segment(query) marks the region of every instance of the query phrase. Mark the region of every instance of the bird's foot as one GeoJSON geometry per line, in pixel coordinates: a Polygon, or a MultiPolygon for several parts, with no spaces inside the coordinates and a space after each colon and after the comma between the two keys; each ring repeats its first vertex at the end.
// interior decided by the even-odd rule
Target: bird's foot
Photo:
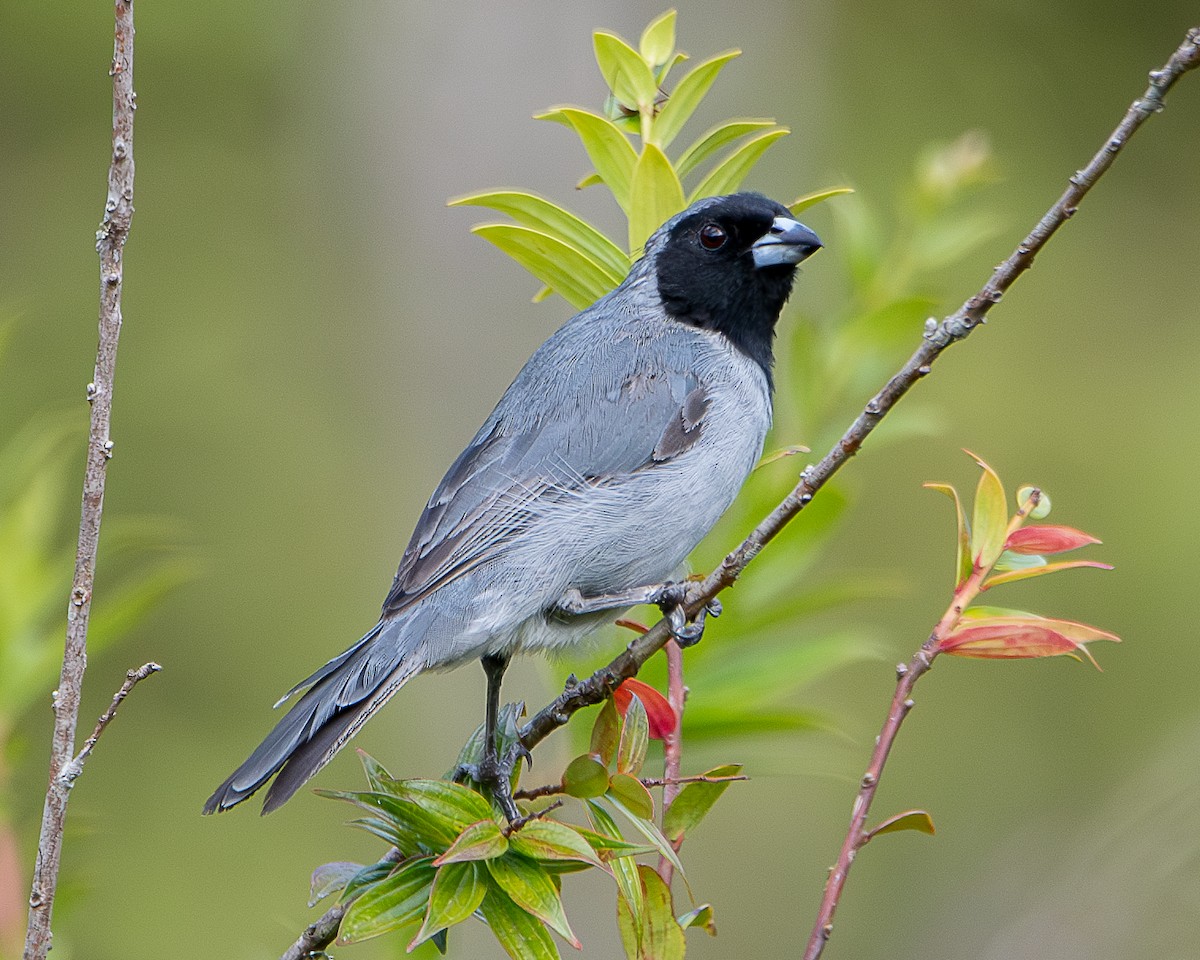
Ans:
{"type": "Polygon", "coordinates": [[[517,763],[523,760],[532,767],[532,754],[518,741],[501,757],[494,748],[487,751],[478,763],[460,763],[453,772],[452,779],[458,782],[469,779],[487,788],[509,822],[510,828],[522,820],[522,816],[513,798],[512,791],[512,779],[517,763]]]}
{"type": "Polygon", "coordinates": [[[719,617],[723,609],[719,599],[713,598],[704,605],[690,624],[687,622],[685,605],[691,584],[687,582],[665,584],[656,590],[650,600],[659,606],[667,620],[669,629],[676,642],[683,648],[692,646],[699,642],[703,634],[707,616],[719,617]]]}

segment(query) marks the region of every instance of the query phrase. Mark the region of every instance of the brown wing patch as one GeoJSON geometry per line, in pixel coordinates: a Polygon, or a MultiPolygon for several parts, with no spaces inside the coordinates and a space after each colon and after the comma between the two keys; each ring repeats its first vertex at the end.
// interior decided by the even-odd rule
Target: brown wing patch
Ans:
{"type": "Polygon", "coordinates": [[[703,419],[710,405],[710,399],[704,386],[701,385],[692,390],[685,399],[681,408],[668,424],[653,450],[652,459],[656,462],[661,462],[675,458],[691,448],[700,438],[703,432],[703,419]]]}

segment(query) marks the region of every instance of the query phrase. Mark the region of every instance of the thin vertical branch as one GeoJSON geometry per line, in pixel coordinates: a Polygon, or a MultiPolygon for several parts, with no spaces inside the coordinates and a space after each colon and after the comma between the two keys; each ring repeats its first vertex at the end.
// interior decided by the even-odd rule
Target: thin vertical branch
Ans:
{"type": "Polygon", "coordinates": [[[104,214],[97,236],[100,271],[99,337],[94,376],[86,391],[91,414],[76,562],[67,615],[68,621],[60,683],[54,695],[55,718],[47,789],[30,899],[29,923],[24,954],[25,960],[44,960],[52,944],[51,919],[59,871],[66,807],[74,777],[64,775],[71,770],[86,658],[86,642],[102,513],[107,465],[114,449],[110,436],[111,407],[118,342],[121,326],[122,254],[133,213],[133,128],[135,101],[133,86],[134,25],[132,0],[115,0],[114,52],[110,71],[113,82],[113,135],[104,214]]]}
{"type": "MultiPolygon", "coordinates": [[[[669,809],[682,787],[680,783],[682,742],[682,718],[686,703],[686,689],[683,676],[683,655],[679,645],[673,638],[665,646],[664,650],[668,664],[668,699],[676,717],[675,729],[664,739],[664,783],[661,810],[664,823],[669,809]]],[[[673,878],[673,865],[664,857],[660,857],[656,870],[668,886],[673,878]]],[[[682,843],[682,838],[674,847],[677,851],[682,843]]]]}

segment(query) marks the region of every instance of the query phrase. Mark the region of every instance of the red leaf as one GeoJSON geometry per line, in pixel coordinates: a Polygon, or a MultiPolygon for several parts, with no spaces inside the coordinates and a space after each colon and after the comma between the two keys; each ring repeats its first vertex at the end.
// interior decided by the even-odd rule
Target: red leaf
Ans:
{"type": "Polygon", "coordinates": [[[1101,543],[1099,539],[1071,527],[1051,525],[1029,525],[1014,531],[1007,539],[1004,545],[1005,549],[1019,554],[1034,555],[1043,555],[1060,553],[1076,549],[1091,544],[1101,543]]]}
{"type": "MultiPolygon", "coordinates": [[[[987,659],[1036,658],[1062,655],[1083,656],[1099,668],[1085,645],[1088,639],[1116,639],[1111,633],[1103,636],[1089,635],[1085,638],[1071,638],[1048,624],[1066,627],[1069,622],[1036,619],[996,618],[991,622],[967,620],[938,644],[938,651],[952,655],[987,659]]],[[[1090,633],[1099,634],[1094,628],[1086,628],[1090,633]]],[[[1086,626],[1070,624],[1070,628],[1086,626]]],[[[1068,628],[1066,633],[1078,632],[1068,628]]]]}
{"type": "Polygon", "coordinates": [[[613,699],[619,713],[624,717],[628,708],[632,695],[636,694],[645,708],[649,725],[649,734],[652,739],[663,740],[676,729],[678,722],[675,712],[666,698],[655,688],[637,679],[631,678],[626,680],[613,692],[613,699]]]}

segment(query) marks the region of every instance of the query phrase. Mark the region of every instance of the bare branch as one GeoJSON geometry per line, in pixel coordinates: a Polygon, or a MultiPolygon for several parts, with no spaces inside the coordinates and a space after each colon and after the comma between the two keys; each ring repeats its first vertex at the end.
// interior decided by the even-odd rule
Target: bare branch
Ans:
{"type": "MultiPolygon", "coordinates": [[[[668,663],[668,697],[676,718],[675,728],[664,739],[664,784],[661,812],[664,824],[668,812],[681,787],[679,779],[682,759],[682,718],[686,700],[686,689],[683,677],[683,660],[682,651],[678,643],[672,639],[664,647],[668,663]]],[[[673,877],[673,864],[664,856],[660,856],[656,869],[665,884],[670,885],[673,877]]],[[[682,843],[682,837],[672,845],[677,852],[682,843]]]]}
{"type": "Polygon", "coordinates": [[[132,0],[117,0],[115,7],[114,52],[110,72],[113,79],[113,133],[105,210],[97,238],[100,272],[99,340],[94,377],[87,390],[91,415],[78,544],[60,682],[54,697],[55,716],[48,784],[30,899],[29,923],[24,954],[25,960],[43,960],[51,946],[51,915],[57,884],[66,808],[73,777],[63,777],[64,769],[73,762],[75,734],[86,661],[86,642],[108,462],[114,449],[110,436],[111,408],[118,340],[121,326],[122,254],[133,214],[133,126],[135,103],[133,84],[133,53],[134,33],[132,0]]]}
{"type": "Polygon", "coordinates": [[[69,785],[81,774],[84,765],[102,734],[114,718],[119,706],[137,684],[151,675],[162,670],[160,664],[150,662],[137,669],[128,671],[124,683],[114,696],[109,708],[99,718],[91,736],[85,742],[84,746],[71,762],[65,765],[58,777],[69,785]]]}
{"type": "MultiPolygon", "coordinates": [[[[1200,65],[1200,28],[1194,28],[1162,69],[1151,72],[1148,90],[1132,103],[1124,118],[1086,167],[1071,177],[1066,191],[976,294],[943,321],[927,320],[922,343],[904,365],[868,403],[832,449],[815,465],[807,466],[793,490],[711,574],[691,590],[685,607],[694,616],[706,603],[735,582],[745,568],[786,525],[795,518],[839,469],[855,454],[883,418],[910,389],[930,372],[933,363],[949,346],[966,338],[978,326],[1064,222],[1074,215],[1080,203],[1147,118],[1161,110],[1165,96],[1182,74],[1200,65]]],[[[557,728],[565,725],[576,711],[605,700],[624,679],[634,676],[645,662],[671,638],[665,623],[660,621],[648,633],[633,640],[620,655],[589,677],[569,688],[522,726],[519,746],[531,750],[557,728]]]]}

